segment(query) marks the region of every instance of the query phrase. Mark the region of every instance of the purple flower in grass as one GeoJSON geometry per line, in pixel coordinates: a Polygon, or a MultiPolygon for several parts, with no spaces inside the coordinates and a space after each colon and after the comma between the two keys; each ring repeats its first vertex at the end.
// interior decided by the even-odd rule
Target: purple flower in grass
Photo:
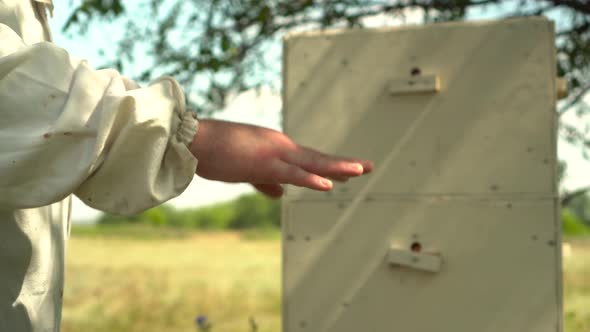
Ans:
{"type": "Polygon", "coordinates": [[[197,326],[198,331],[207,332],[211,330],[211,325],[209,321],[208,322],[208,317],[205,315],[200,315],[195,318],[195,322],[197,326]]]}

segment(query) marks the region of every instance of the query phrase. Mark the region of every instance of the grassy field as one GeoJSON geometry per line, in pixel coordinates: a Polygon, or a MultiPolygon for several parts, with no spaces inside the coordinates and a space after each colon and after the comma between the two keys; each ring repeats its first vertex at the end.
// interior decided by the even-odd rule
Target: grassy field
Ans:
{"type": "Polygon", "coordinates": [[[277,236],[264,235],[260,239],[251,235],[247,239],[235,233],[190,234],[179,238],[170,233],[161,238],[152,236],[147,232],[141,231],[139,237],[102,237],[88,232],[71,238],[68,250],[69,255],[64,298],[63,332],[103,332],[196,331],[194,319],[197,315],[206,314],[212,322],[215,332],[232,332],[249,331],[249,319],[252,315],[259,326],[259,332],[280,332],[281,301],[280,292],[280,243],[277,236]]]}
{"type": "MultiPolygon", "coordinates": [[[[198,315],[207,315],[213,325],[212,332],[250,332],[249,318],[253,317],[259,327],[258,332],[277,332],[281,330],[280,257],[280,243],[278,234],[272,232],[240,234],[232,233],[192,233],[169,231],[158,233],[148,230],[130,230],[126,229],[99,231],[88,229],[76,231],[69,244],[69,254],[64,299],[63,332],[123,332],[196,331],[194,319],[198,315]]],[[[572,255],[564,259],[565,281],[565,319],[567,332],[590,332],[590,240],[567,241],[572,244],[572,255]]]]}
{"type": "Polygon", "coordinates": [[[571,255],[568,257],[564,257],[564,306],[565,332],[590,332],[590,239],[586,238],[581,240],[571,239],[565,239],[571,246],[571,255]]]}

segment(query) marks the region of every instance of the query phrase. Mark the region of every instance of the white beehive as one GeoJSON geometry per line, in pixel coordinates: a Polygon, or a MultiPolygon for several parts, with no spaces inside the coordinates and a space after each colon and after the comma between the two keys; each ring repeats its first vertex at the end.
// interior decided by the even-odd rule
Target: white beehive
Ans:
{"type": "Polygon", "coordinates": [[[526,18],[493,22],[443,24],[375,30],[332,31],[294,34],[285,39],[284,69],[285,132],[298,143],[330,153],[372,159],[377,166],[373,174],[337,185],[332,193],[320,193],[289,186],[283,205],[283,240],[284,332],[306,331],[321,332],[550,332],[561,331],[562,284],[556,172],[556,72],[553,23],[543,18],[526,18]]]}

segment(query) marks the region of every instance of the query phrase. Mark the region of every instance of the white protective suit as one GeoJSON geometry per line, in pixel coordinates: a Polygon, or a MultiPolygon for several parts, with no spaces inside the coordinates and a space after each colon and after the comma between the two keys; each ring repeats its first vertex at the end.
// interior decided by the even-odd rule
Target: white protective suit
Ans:
{"type": "Polygon", "coordinates": [[[197,161],[187,148],[197,131],[197,121],[191,112],[186,112],[183,92],[175,80],[166,77],[143,89],[113,70],[94,70],[85,62],[72,57],[64,50],[48,42],[51,38],[47,22],[47,10],[53,10],[51,0],[0,0],[0,332],[59,332],[63,291],[65,246],[69,231],[71,195],[75,194],[88,205],[104,211],[121,214],[132,214],[160,204],[184,191],[194,176],[197,161]]]}

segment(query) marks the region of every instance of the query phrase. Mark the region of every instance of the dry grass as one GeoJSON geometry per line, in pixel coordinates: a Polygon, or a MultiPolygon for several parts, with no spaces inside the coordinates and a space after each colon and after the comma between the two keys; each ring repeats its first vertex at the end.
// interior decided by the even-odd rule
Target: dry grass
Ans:
{"type": "Polygon", "coordinates": [[[90,237],[72,238],[70,243],[63,317],[63,332],[94,331],[116,332],[181,331],[195,331],[194,318],[199,314],[207,314],[213,323],[215,332],[230,332],[249,331],[249,317],[253,316],[258,323],[260,332],[275,332],[280,330],[281,301],[280,296],[280,242],[275,240],[243,241],[238,234],[219,234],[197,235],[179,239],[148,240],[90,237]]]}
{"type": "Polygon", "coordinates": [[[582,240],[572,240],[568,241],[572,248],[570,257],[564,257],[564,306],[565,328],[565,332],[586,332],[590,331],[590,240],[586,239],[582,240]]]}
{"type": "MultiPolygon", "coordinates": [[[[280,240],[272,239],[245,240],[236,233],[212,233],[179,238],[147,239],[136,239],[125,237],[106,238],[99,236],[74,236],[70,243],[63,320],[63,332],[106,332],[195,331],[194,318],[200,314],[207,314],[213,323],[213,332],[250,332],[248,320],[252,315],[259,324],[259,332],[276,332],[281,330],[280,261],[280,240]]],[[[572,256],[564,260],[565,282],[565,310],[566,332],[590,332],[590,241],[572,241],[572,256]]]]}

